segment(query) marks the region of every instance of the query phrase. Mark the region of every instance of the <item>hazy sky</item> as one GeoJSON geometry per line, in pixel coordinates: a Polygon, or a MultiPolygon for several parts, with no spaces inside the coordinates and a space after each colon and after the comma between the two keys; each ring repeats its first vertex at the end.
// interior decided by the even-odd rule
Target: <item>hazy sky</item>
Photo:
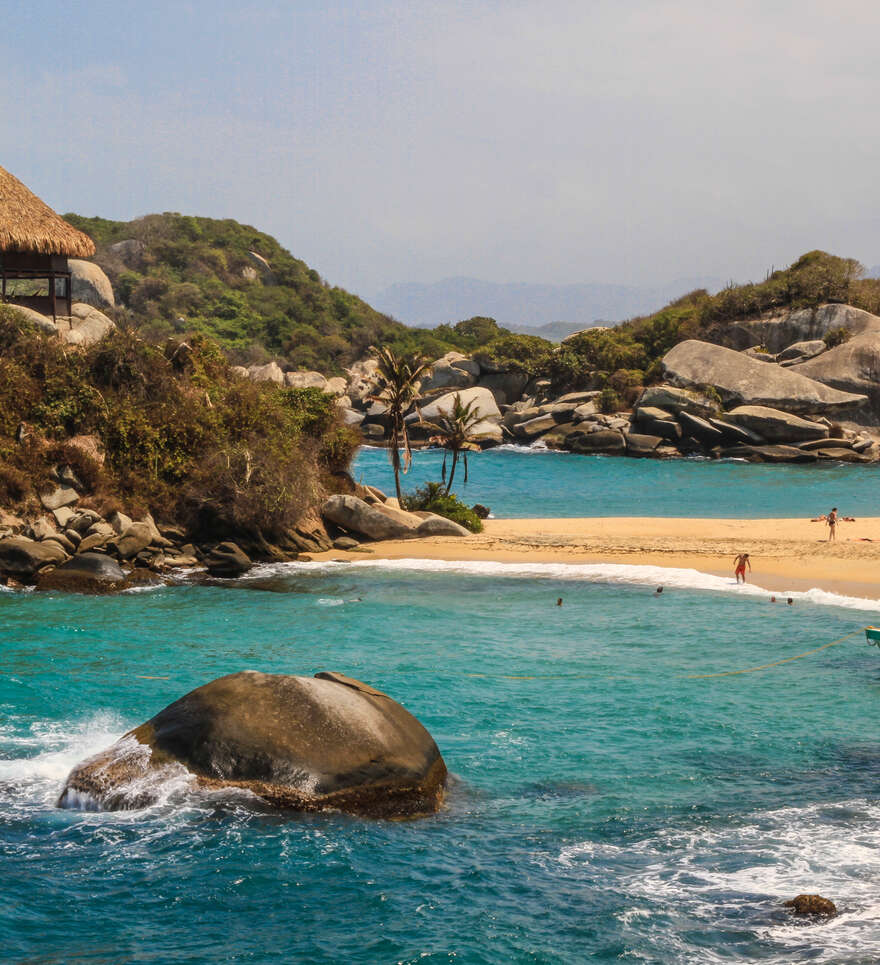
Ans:
{"type": "Polygon", "coordinates": [[[5,18],[0,41],[0,79],[7,107],[0,133],[0,162],[55,208],[122,219],[165,210],[243,220],[271,233],[329,280],[368,296],[391,283],[466,275],[494,281],[655,283],[698,274],[749,281],[815,247],[880,264],[878,185],[880,177],[880,60],[876,55],[880,5],[869,0],[678,0],[540,0],[449,2],[140,2],[88,0],[81,4],[29,0],[5,18]]]}

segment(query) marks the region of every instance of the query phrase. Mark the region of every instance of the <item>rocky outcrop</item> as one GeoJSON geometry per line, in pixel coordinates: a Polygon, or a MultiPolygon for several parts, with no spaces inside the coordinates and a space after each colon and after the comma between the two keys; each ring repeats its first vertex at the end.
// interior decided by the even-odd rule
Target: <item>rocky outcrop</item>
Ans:
{"type": "Polygon", "coordinates": [[[76,766],[68,777],[58,803],[61,807],[97,806],[110,810],[144,807],[156,800],[155,788],[165,775],[189,776],[193,785],[214,789],[241,788],[278,807],[300,811],[337,810],[372,817],[410,816],[435,812],[442,803],[447,770],[436,744],[419,721],[389,696],[361,682],[337,673],[320,673],[314,678],[246,672],[224,676],[187,694],[120,739],[115,745],[76,766]]]}
{"type": "Polygon", "coordinates": [[[116,327],[113,321],[92,305],[77,303],[72,306],[70,319],[58,319],[58,328],[61,336],[68,344],[80,346],[86,348],[95,344],[112,332],[116,327]]]}
{"type": "Polygon", "coordinates": [[[235,543],[230,540],[216,545],[205,558],[204,562],[208,571],[212,576],[224,578],[236,578],[247,572],[253,567],[253,563],[246,553],[235,543]]]}
{"type": "Polygon", "coordinates": [[[255,381],[268,381],[280,385],[285,383],[285,374],[277,363],[273,361],[263,365],[252,365],[248,367],[247,371],[250,378],[255,381]]]}
{"type": "Polygon", "coordinates": [[[652,409],[650,415],[656,418],[660,417],[657,412],[664,412],[677,414],[682,411],[705,418],[716,413],[718,409],[718,404],[700,393],[668,385],[656,385],[645,388],[638,399],[637,405],[639,411],[645,408],[652,409]]]}
{"type": "Polygon", "coordinates": [[[450,519],[436,515],[430,515],[421,521],[415,533],[420,537],[437,536],[469,536],[470,532],[464,527],[450,519]]]}
{"type": "Polygon", "coordinates": [[[114,591],[126,587],[126,575],[115,560],[103,553],[85,552],[38,576],[37,587],[41,590],[56,590],[68,592],[99,593],[114,591]]]}
{"type": "Polygon", "coordinates": [[[67,559],[67,552],[55,541],[40,542],[22,537],[14,536],[0,540],[0,570],[4,575],[19,578],[30,578],[43,567],[60,563],[67,559]]]}
{"type": "Polygon", "coordinates": [[[324,390],[327,384],[327,380],[321,373],[314,371],[295,371],[284,373],[283,381],[286,386],[297,388],[316,388],[324,390]]]}
{"type": "Polygon", "coordinates": [[[845,392],[863,394],[869,398],[871,415],[880,419],[880,331],[874,331],[856,336],[816,357],[798,365],[796,371],[816,381],[845,392]]]}
{"type": "Polygon", "coordinates": [[[454,391],[442,395],[428,404],[420,408],[423,419],[430,421],[451,412],[455,403],[456,396],[460,396],[462,405],[467,405],[471,402],[475,403],[473,410],[482,421],[500,421],[501,413],[490,389],[478,386],[454,391]]]}
{"type": "Polygon", "coordinates": [[[370,505],[355,496],[338,494],[330,497],[322,504],[321,512],[324,519],[347,531],[376,540],[401,539],[414,537],[421,522],[417,517],[412,520],[399,516],[403,512],[381,504],[370,505]]]}
{"type": "Polygon", "coordinates": [[[68,259],[68,265],[71,272],[71,296],[74,301],[84,303],[98,308],[111,307],[115,305],[114,293],[109,279],[102,269],[95,263],[78,259],[68,259]]]}
{"type": "Polygon", "coordinates": [[[801,894],[790,900],[784,902],[784,906],[792,909],[794,914],[805,916],[824,917],[833,917],[838,913],[834,902],[817,894],[801,894]]]}
{"type": "Polygon", "coordinates": [[[814,309],[804,309],[781,313],[777,315],[741,321],[730,327],[726,334],[731,338],[736,348],[745,349],[758,343],[764,345],[768,352],[775,354],[796,342],[820,340],[832,330],[843,328],[853,335],[871,331],[880,331],[880,317],[849,305],[841,304],[826,304],[814,309]]]}
{"type": "Polygon", "coordinates": [[[817,356],[826,350],[827,346],[823,340],[809,340],[794,343],[776,355],[775,360],[779,362],[799,363],[806,360],[817,356]]]}
{"type": "Polygon", "coordinates": [[[840,391],[800,374],[808,363],[798,367],[798,372],[770,363],[758,362],[738,352],[713,344],[696,340],[688,340],[673,347],[661,361],[667,380],[686,388],[709,384],[715,387],[725,404],[765,405],[791,412],[802,413],[855,408],[866,402],[866,395],[840,391]]]}
{"type": "Polygon", "coordinates": [[[724,415],[727,421],[744,428],[771,443],[793,443],[828,438],[829,431],[826,425],[801,418],[797,416],[771,408],[762,406],[751,405],[737,407],[724,415]]]}

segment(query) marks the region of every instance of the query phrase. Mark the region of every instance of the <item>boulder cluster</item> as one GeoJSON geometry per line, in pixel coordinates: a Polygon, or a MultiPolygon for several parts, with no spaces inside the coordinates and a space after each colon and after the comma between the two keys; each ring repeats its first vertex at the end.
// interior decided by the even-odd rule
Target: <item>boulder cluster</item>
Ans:
{"type": "MultiPolygon", "coordinates": [[[[480,414],[470,436],[483,448],[509,443],[564,450],[585,454],[614,454],[657,458],[701,455],[771,462],[811,462],[819,460],[870,462],[880,457],[880,318],[847,305],[828,305],[737,323],[726,335],[738,349],[695,339],[676,344],[661,361],[662,383],[645,387],[628,408],[609,412],[600,388],[558,394],[549,380],[532,378],[519,371],[503,371],[482,352],[470,357],[452,351],[436,361],[419,385],[417,397],[406,417],[414,444],[427,444],[429,431],[421,425],[451,411],[456,395],[480,414]],[[834,333],[845,334],[840,344],[835,344],[834,333]]],[[[379,387],[376,361],[367,359],[354,364],[346,376],[327,379],[318,372],[283,372],[276,363],[239,369],[242,375],[288,385],[317,387],[336,396],[347,424],[358,427],[367,443],[386,444],[389,425],[387,405],[374,399],[379,387]]]]}

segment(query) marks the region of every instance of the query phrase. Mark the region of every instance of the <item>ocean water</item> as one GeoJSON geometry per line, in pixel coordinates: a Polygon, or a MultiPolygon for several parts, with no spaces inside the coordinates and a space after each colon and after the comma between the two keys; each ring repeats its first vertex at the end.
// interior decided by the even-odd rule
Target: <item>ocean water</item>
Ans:
{"type": "Polygon", "coordinates": [[[17,963],[406,962],[868,963],[880,960],[880,803],[880,735],[876,721],[880,656],[857,631],[880,618],[880,604],[816,594],[795,594],[794,605],[771,604],[767,593],[691,572],[632,567],[518,567],[398,562],[279,565],[220,586],[186,585],[101,599],[54,594],[0,592],[0,960],[17,963]],[[182,781],[168,783],[160,803],[144,811],[101,813],[57,809],[54,803],[70,767],[192,688],[222,674],[248,668],[271,672],[343,671],[384,689],[418,716],[436,738],[452,775],[447,807],[435,817],[409,822],[376,822],[332,815],[275,814],[247,794],[192,793],[182,781]],[[842,914],[825,923],[796,924],[780,903],[804,890],[832,897],[842,914]],[[742,675],[709,676],[791,658],[855,631],[856,636],[797,660],[742,675]]]}
{"type": "MultiPolygon", "coordinates": [[[[587,456],[521,447],[506,446],[470,455],[469,483],[465,486],[461,469],[457,469],[454,489],[466,502],[488,505],[496,517],[540,517],[624,516],[734,518],[812,518],[838,506],[844,516],[880,516],[880,466],[833,463],[794,465],[753,464],[731,460],[649,460],[600,456],[587,456]]],[[[394,494],[394,481],[385,449],[366,447],[359,452],[353,468],[354,477],[394,494]]],[[[429,480],[440,480],[443,455],[439,450],[415,451],[411,470],[403,479],[403,490],[411,490],[429,480]]]]}

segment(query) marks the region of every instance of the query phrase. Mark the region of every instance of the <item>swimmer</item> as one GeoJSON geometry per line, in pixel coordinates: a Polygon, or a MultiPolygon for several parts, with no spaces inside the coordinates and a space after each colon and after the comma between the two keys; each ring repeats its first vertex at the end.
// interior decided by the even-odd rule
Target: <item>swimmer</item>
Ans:
{"type": "Polygon", "coordinates": [[[751,566],[748,552],[737,555],[734,561],[735,567],[735,576],[737,584],[746,582],[746,566],[751,572],[751,566]]]}
{"type": "Polygon", "coordinates": [[[656,590],[654,595],[657,596],[661,595],[663,592],[663,587],[659,586],[656,590]]]}
{"type": "Polygon", "coordinates": [[[563,597],[562,599],[561,597],[557,599],[556,606],[560,608],[563,604],[563,597]]]}
{"type": "Polygon", "coordinates": [[[770,600],[771,603],[775,603],[776,601],[776,597],[771,595],[770,600]]]}
{"type": "Polygon", "coordinates": [[[788,599],[787,597],[787,604],[789,605],[793,605],[793,598],[789,597],[788,599]]]}

